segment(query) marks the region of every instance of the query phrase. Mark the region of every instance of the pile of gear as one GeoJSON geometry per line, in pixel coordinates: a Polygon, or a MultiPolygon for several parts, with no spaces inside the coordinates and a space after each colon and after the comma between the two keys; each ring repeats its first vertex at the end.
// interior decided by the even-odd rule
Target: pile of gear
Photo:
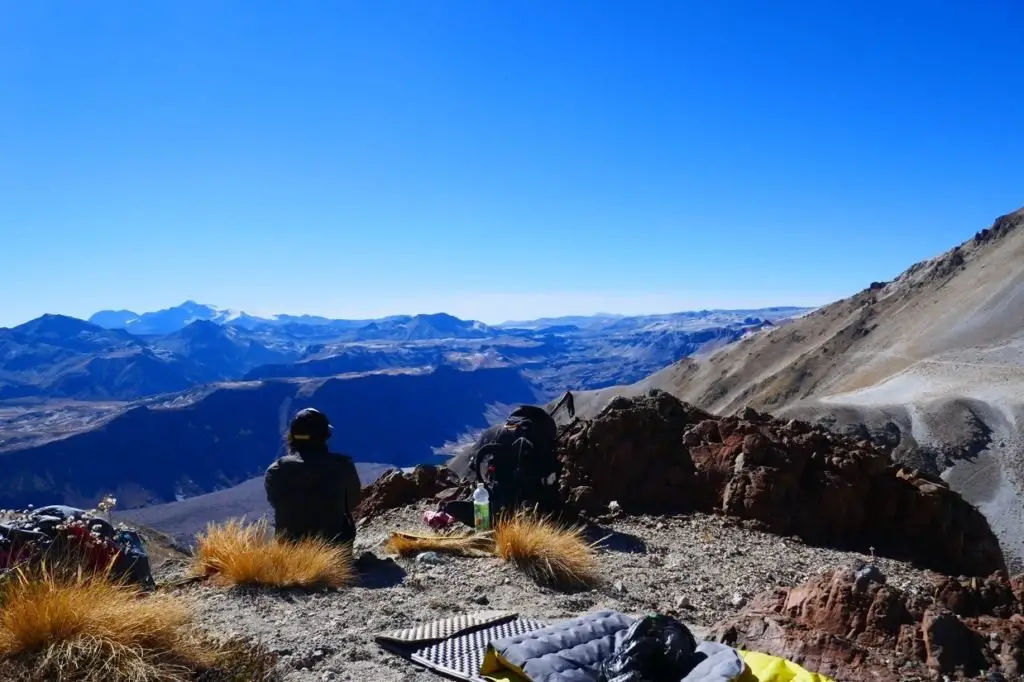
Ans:
{"type": "Polygon", "coordinates": [[[670,616],[651,614],[635,620],[623,614],[611,611],[602,611],[561,623],[515,638],[489,643],[481,669],[483,678],[516,682],[752,682],[833,682],[830,678],[807,670],[789,660],[760,653],[741,650],[715,642],[698,642],[686,625],[670,616]]]}
{"type": "Polygon", "coordinates": [[[455,520],[470,526],[474,525],[473,503],[470,497],[474,483],[482,483],[487,489],[491,517],[512,509],[530,508],[546,515],[558,516],[567,510],[561,490],[562,468],[558,453],[559,444],[568,427],[559,427],[556,418],[563,409],[575,423],[575,412],[572,394],[568,392],[549,410],[533,405],[521,405],[512,410],[506,420],[483,431],[474,444],[455,457],[448,467],[418,466],[410,473],[394,470],[386,473],[365,489],[356,513],[359,518],[375,517],[386,510],[411,504],[424,499],[432,499],[438,502],[438,510],[425,516],[425,522],[433,528],[447,527],[455,520]]]}
{"type": "Polygon", "coordinates": [[[685,624],[667,615],[651,614],[638,619],[613,610],[602,610],[554,623],[519,618],[514,612],[492,612],[466,615],[422,624],[409,629],[384,633],[375,637],[379,646],[431,670],[456,680],[496,682],[834,682],[830,677],[809,671],[790,660],[768,654],[738,649],[722,643],[697,640],[685,624]]]}
{"type": "Polygon", "coordinates": [[[71,563],[89,571],[110,571],[112,578],[152,589],[155,585],[143,540],[137,531],[124,527],[116,527],[109,521],[89,511],[62,505],[55,505],[0,516],[0,573],[20,567],[47,561],[52,565],[71,563]]]}

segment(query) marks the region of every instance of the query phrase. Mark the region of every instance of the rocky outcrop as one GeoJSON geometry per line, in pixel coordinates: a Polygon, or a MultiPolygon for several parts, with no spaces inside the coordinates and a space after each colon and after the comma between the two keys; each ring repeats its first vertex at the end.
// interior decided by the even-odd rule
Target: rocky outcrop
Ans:
{"type": "Polygon", "coordinates": [[[364,488],[361,500],[355,511],[356,519],[376,516],[384,511],[412,504],[424,499],[447,499],[460,490],[460,480],[453,472],[443,466],[435,466],[419,465],[410,474],[397,469],[388,470],[372,484],[364,488]]]}
{"type": "Polygon", "coordinates": [[[870,549],[950,574],[987,575],[1006,568],[999,545],[984,516],[938,478],[894,465],[867,440],[856,441],[805,422],[778,420],[749,408],[732,417],[716,417],[682,402],[663,391],[632,398],[617,397],[593,420],[576,422],[562,440],[560,455],[564,465],[563,492],[570,504],[589,514],[615,500],[627,512],[680,513],[692,510],[723,513],[777,534],[798,536],[806,542],[866,552],[870,549]]]}
{"type": "Polygon", "coordinates": [[[660,391],[638,399],[615,397],[595,420],[576,422],[561,440],[560,458],[563,464],[562,489],[570,504],[581,511],[594,513],[614,499],[624,511],[656,513],[688,511],[693,507],[690,492],[694,487],[694,464],[682,442],[682,437],[687,425],[711,416],[660,391]]]}
{"type": "Polygon", "coordinates": [[[857,565],[818,576],[797,587],[782,589],[754,598],[737,616],[712,627],[711,636],[721,642],[789,658],[809,668],[848,682],[932,678],[938,674],[974,677],[988,673],[988,679],[1017,679],[1024,670],[1024,620],[1021,602],[1006,574],[998,573],[982,580],[942,579],[930,595],[910,595],[885,584],[885,577],[872,566],[857,565]]]}

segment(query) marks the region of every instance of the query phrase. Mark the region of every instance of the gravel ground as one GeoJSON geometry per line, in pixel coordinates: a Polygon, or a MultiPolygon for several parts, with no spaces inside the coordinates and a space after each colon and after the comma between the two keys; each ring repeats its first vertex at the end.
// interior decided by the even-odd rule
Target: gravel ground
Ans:
{"type": "MultiPolygon", "coordinates": [[[[228,590],[197,584],[180,590],[198,602],[202,623],[217,633],[245,635],[281,654],[281,667],[288,681],[353,680],[439,680],[434,675],[380,649],[372,640],[376,633],[462,613],[492,609],[517,611],[521,616],[556,620],[603,608],[639,615],[655,610],[675,614],[700,636],[705,627],[736,611],[750,596],[777,586],[792,586],[808,577],[868,556],[806,546],[796,541],[729,525],[722,517],[695,515],[680,517],[626,517],[611,524],[594,538],[611,534],[599,556],[606,582],[594,590],[567,595],[537,586],[512,567],[495,558],[446,558],[441,565],[427,565],[408,558],[381,565],[367,584],[341,591],[307,594],[228,590]]],[[[369,552],[386,559],[383,544],[392,530],[424,530],[420,517],[423,508],[394,510],[363,527],[356,544],[357,553],[369,552]]],[[[896,561],[878,559],[877,563],[892,585],[911,590],[926,589],[933,575],[896,561]]],[[[185,568],[172,563],[160,570],[162,580],[181,575],[185,568]]]]}

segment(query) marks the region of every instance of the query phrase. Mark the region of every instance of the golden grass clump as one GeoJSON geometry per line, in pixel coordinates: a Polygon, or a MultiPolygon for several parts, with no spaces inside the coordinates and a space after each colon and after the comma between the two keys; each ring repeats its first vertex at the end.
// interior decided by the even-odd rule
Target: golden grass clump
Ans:
{"type": "Polygon", "coordinates": [[[521,511],[509,517],[499,520],[494,531],[496,554],[501,558],[512,563],[538,583],[562,589],[592,587],[600,582],[598,561],[594,543],[587,543],[582,527],[570,528],[559,525],[545,517],[541,517],[529,512],[521,511]]]}
{"type": "Polygon", "coordinates": [[[181,599],[168,595],[147,595],[139,588],[114,581],[108,572],[91,572],[43,565],[10,571],[0,583],[0,669],[20,680],[65,680],[83,682],[136,682],[193,680],[201,672],[209,679],[231,679],[236,675],[224,670],[225,678],[217,670],[218,666],[239,664],[250,679],[268,679],[272,665],[233,644],[229,648],[202,637],[194,626],[192,610],[181,599]]]}
{"type": "Polygon", "coordinates": [[[459,556],[476,557],[493,556],[495,552],[494,537],[490,534],[479,534],[471,532],[446,535],[425,535],[410,533],[393,532],[386,544],[387,549],[401,556],[406,557],[429,551],[459,556]]]}
{"type": "Polygon", "coordinates": [[[205,532],[199,536],[193,559],[193,572],[228,585],[285,588],[339,588],[353,583],[356,575],[351,547],[336,545],[323,540],[309,538],[295,542],[275,537],[264,520],[250,524],[232,520],[222,524],[210,524],[205,532]]]}

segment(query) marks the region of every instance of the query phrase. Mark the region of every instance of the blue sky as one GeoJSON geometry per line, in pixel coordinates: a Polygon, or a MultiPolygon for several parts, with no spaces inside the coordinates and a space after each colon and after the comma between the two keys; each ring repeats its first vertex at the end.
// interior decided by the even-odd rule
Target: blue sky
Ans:
{"type": "Polygon", "coordinates": [[[857,2],[750,0],[665,1],[461,0],[78,2],[5,2],[0,24],[0,325],[20,323],[47,311],[86,316],[100,308],[158,309],[190,299],[257,312],[317,313],[343,317],[441,311],[492,322],[557,314],[820,303],[844,296],[954,245],[1024,203],[1024,54],[1017,38],[1024,21],[1020,0],[857,2]]]}

